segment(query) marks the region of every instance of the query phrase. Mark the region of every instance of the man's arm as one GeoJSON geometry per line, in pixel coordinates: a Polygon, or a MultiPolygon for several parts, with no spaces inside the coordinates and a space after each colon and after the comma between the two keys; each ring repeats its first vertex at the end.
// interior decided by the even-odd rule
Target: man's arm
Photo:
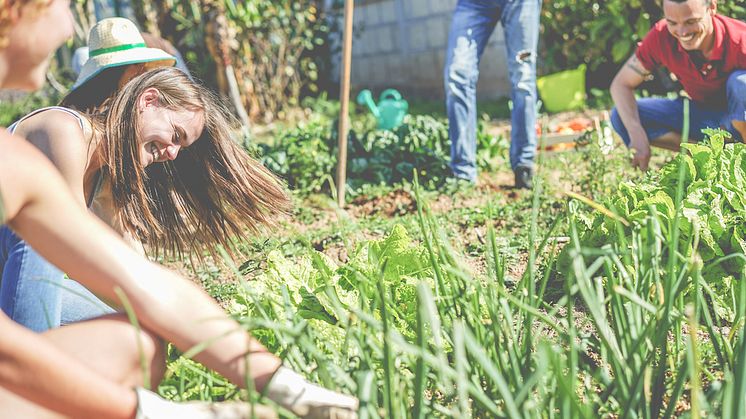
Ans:
{"type": "Polygon", "coordinates": [[[630,146],[634,151],[633,165],[643,170],[647,169],[650,157],[650,146],[648,137],[642,126],[634,93],[635,89],[650,76],[650,72],[644,67],[634,53],[619,71],[611,83],[610,92],[620,117],[630,137],[630,146]]]}

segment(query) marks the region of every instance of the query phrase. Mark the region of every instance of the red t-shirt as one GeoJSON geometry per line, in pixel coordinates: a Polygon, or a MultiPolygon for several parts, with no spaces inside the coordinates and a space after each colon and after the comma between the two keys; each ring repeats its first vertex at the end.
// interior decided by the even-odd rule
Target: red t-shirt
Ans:
{"type": "Polygon", "coordinates": [[[649,72],[660,66],[665,67],[676,76],[692,100],[709,104],[726,105],[725,86],[728,77],[733,70],[746,69],[746,23],[720,15],[713,15],[713,22],[715,39],[710,56],[704,59],[701,65],[697,65],[690,55],[668,31],[665,19],[659,20],[638,46],[636,56],[649,72]]]}

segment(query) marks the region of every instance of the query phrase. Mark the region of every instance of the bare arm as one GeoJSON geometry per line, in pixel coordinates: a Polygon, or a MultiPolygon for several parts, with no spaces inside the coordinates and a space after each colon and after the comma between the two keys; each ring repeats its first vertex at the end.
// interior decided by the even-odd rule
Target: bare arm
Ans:
{"type": "MultiPolygon", "coordinates": [[[[75,202],[64,182],[45,159],[27,143],[18,139],[6,139],[4,132],[0,137],[0,144],[14,142],[18,151],[0,145],[0,191],[8,203],[7,221],[15,231],[49,261],[67,272],[98,295],[113,301],[121,301],[116,291],[120,289],[127,295],[139,320],[147,329],[185,351],[205,342],[211,342],[208,347],[195,356],[196,360],[217,371],[236,384],[243,387],[250,378],[259,392],[267,389],[267,396],[284,407],[303,417],[354,418],[358,403],[355,398],[324,389],[308,382],[295,372],[281,366],[281,360],[270,353],[233,320],[197,285],[140,256],[109,228],[75,202]],[[37,155],[33,160],[20,158],[24,152],[28,153],[37,155]]],[[[46,387],[25,381],[17,385],[33,386],[27,391],[45,391],[46,387]]],[[[58,402],[63,406],[85,402],[70,396],[58,402]]],[[[63,384],[55,388],[70,392],[63,384]]]]}
{"type": "Polygon", "coordinates": [[[0,382],[2,386],[24,398],[49,409],[75,418],[134,418],[137,402],[134,391],[104,378],[50,343],[40,335],[34,333],[16,324],[0,312],[0,382]]]}
{"type": "MultiPolygon", "coordinates": [[[[31,332],[16,324],[0,312],[0,384],[9,390],[37,404],[72,417],[91,418],[109,417],[116,418],[133,418],[137,402],[134,391],[104,378],[50,343],[40,335],[31,332]]],[[[12,218],[26,205],[33,193],[24,187],[21,176],[26,174],[13,171],[13,167],[20,165],[43,181],[52,180],[52,186],[62,182],[49,164],[37,151],[20,139],[12,139],[3,132],[0,136],[0,189],[3,193],[6,215],[12,218]]],[[[72,200],[68,198],[70,207],[76,207],[72,200]]],[[[78,207],[77,212],[82,212],[78,207]]]]}
{"type": "Polygon", "coordinates": [[[182,350],[187,350],[200,343],[215,338],[215,343],[194,358],[219,372],[238,385],[244,385],[246,370],[244,355],[250,354],[251,376],[257,388],[261,390],[280,365],[280,360],[268,352],[233,320],[198,286],[159,266],[148,261],[130,248],[110,229],[75,203],[63,182],[45,159],[37,155],[35,164],[30,164],[19,157],[22,153],[39,155],[28,144],[17,138],[9,139],[2,133],[0,149],[0,189],[5,199],[9,225],[43,256],[97,294],[112,301],[120,301],[115,291],[119,286],[129,298],[141,322],[158,335],[172,342],[182,350]]]}
{"type": "Polygon", "coordinates": [[[611,83],[610,92],[620,117],[630,137],[630,147],[635,150],[635,157],[632,164],[643,170],[647,169],[650,157],[650,149],[649,140],[640,120],[634,90],[650,76],[650,72],[644,68],[634,53],[619,71],[611,83]]]}
{"type": "Polygon", "coordinates": [[[22,137],[32,144],[48,158],[59,172],[78,202],[84,207],[86,200],[84,194],[84,177],[88,163],[89,145],[89,139],[85,137],[77,118],[65,112],[57,110],[47,110],[36,114],[25,120],[17,126],[15,133],[16,137],[22,137]]]}

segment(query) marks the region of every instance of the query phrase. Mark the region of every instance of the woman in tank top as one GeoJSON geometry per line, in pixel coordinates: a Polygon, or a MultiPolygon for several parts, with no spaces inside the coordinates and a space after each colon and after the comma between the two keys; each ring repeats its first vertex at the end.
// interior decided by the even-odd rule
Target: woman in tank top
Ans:
{"type": "MultiPolygon", "coordinates": [[[[281,360],[267,351],[232,319],[199,287],[139,255],[74,201],[62,177],[41,153],[23,139],[0,130],[0,224],[6,222],[47,256],[102,295],[121,302],[126,294],[139,323],[138,327],[131,325],[125,314],[115,314],[38,334],[32,333],[9,319],[0,310],[0,417],[25,418],[47,417],[224,419],[263,415],[259,405],[244,402],[211,404],[203,402],[177,403],[166,401],[142,387],[149,375],[154,387],[162,372],[162,339],[170,341],[183,351],[209,341],[194,357],[239,386],[253,381],[253,388],[285,408],[302,417],[349,419],[356,417],[357,400],[312,384],[281,364],[281,360]],[[150,375],[141,370],[142,363],[150,365],[150,375]]],[[[69,0],[0,1],[0,88],[37,89],[43,84],[49,53],[73,33],[69,0]]]]}
{"type": "MultiPolygon", "coordinates": [[[[124,18],[105,19],[91,30],[91,57],[84,67],[74,90],[62,102],[62,106],[42,109],[27,115],[11,128],[44,152],[60,171],[72,190],[76,199],[141,251],[143,243],[153,256],[201,255],[204,250],[213,251],[218,244],[230,250],[232,239],[256,231],[263,225],[269,225],[289,207],[289,200],[280,181],[236,144],[230,130],[233,120],[212,94],[178,69],[167,67],[150,70],[141,63],[133,67],[131,63],[138,58],[159,65],[172,64],[167,54],[145,47],[134,25],[124,18]],[[97,91],[100,103],[93,102],[79,91],[97,91]],[[113,83],[112,76],[125,80],[136,75],[126,83],[113,83]],[[116,33],[120,38],[112,45],[110,33],[116,33]],[[112,62],[129,64],[107,68],[112,62]]],[[[0,306],[12,319],[38,332],[113,311],[106,304],[49,263],[6,227],[0,230],[0,306]]]]}

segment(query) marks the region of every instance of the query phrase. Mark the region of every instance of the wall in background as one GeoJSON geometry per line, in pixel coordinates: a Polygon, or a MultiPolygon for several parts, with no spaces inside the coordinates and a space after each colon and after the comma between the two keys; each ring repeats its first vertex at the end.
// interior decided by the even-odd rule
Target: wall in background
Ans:
{"type": "MultiPolygon", "coordinates": [[[[407,97],[425,99],[444,99],[443,72],[450,22],[457,0],[355,0],[351,78],[353,99],[360,89],[370,88],[376,98],[382,89],[392,87],[399,89],[407,97]]],[[[478,99],[493,99],[510,94],[502,29],[499,25],[495,30],[482,58],[478,88],[478,99]]]]}

